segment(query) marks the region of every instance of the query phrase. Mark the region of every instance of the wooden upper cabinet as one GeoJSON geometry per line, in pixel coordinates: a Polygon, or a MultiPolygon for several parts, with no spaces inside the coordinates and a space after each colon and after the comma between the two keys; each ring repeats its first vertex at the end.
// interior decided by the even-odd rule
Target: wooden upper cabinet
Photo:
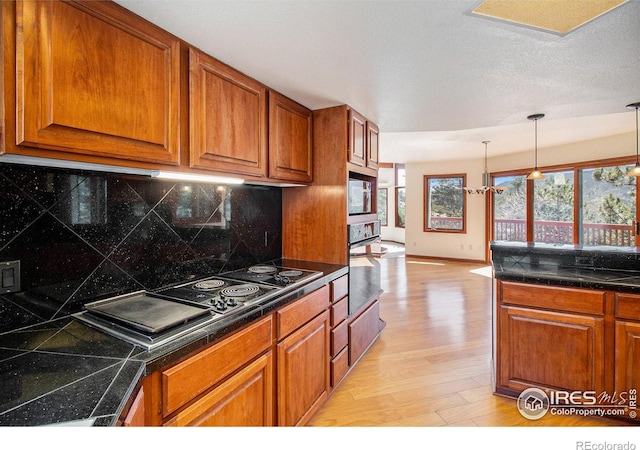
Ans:
{"type": "Polygon", "coordinates": [[[270,91],[269,96],[269,178],[308,183],[312,181],[312,111],[276,92],[270,91]]]}
{"type": "Polygon", "coordinates": [[[349,161],[350,162],[356,165],[366,167],[366,139],[367,135],[366,126],[366,118],[358,113],[354,109],[349,109],[348,115],[349,129],[349,141],[348,145],[349,161]]]}
{"type": "Polygon", "coordinates": [[[16,145],[46,149],[49,156],[54,151],[128,160],[170,164],[179,163],[180,42],[177,38],[111,2],[17,1],[16,6],[16,98],[17,105],[16,145]]]}
{"type": "Polygon", "coordinates": [[[379,157],[379,128],[373,123],[367,120],[367,151],[366,166],[373,169],[378,169],[379,157]]]}
{"type": "Polygon", "coordinates": [[[189,83],[190,141],[189,164],[191,168],[207,169],[261,178],[267,176],[268,153],[267,128],[267,98],[266,87],[257,81],[239,72],[197,49],[189,49],[189,83]]]}
{"type": "Polygon", "coordinates": [[[348,155],[348,161],[357,166],[370,169],[377,170],[379,161],[379,127],[354,110],[349,108],[348,112],[349,132],[348,155]]]}

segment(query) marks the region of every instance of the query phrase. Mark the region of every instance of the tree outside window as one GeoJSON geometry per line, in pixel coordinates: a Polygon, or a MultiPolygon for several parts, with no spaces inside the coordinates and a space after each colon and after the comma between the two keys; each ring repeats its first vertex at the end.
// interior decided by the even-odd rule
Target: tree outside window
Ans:
{"type": "Polygon", "coordinates": [[[581,208],[580,241],[587,245],[635,246],[633,226],[636,220],[636,178],[626,176],[632,166],[626,166],[614,166],[580,170],[581,202],[581,208]]]}
{"type": "Polygon", "coordinates": [[[463,189],[466,183],[466,175],[425,175],[424,180],[424,231],[431,232],[447,232],[464,233],[466,230],[465,224],[466,200],[463,189]]]}
{"type": "Polygon", "coordinates": [[[573,243],[574,215],[574,171],[563,171],[561,172],[545,173],[545,178],[534,180],[534,242],[569,244],[573,243]]]}
{"type": "Polygon", "coordinates": [[[377,205],[377,210],[378,218],[380,221],[382,226],[388,226],[388,202],[387,195],[388,197],[388,192],[387,188],[378,188],[377,205]]]}
{"type": "Polygon", "coordinates": [[[493,239],[503,241],[526,242],[527,238],[527,207],[527,184],[526,175],[495,177],[493,185],[506,188],[502,194],[493,196],[494,206],[494,222],[493,239]]]}
{"type": "Polygon", "coordinates": [[[406,187],[396,187],[395,189],[396,193],[395,197],[396,205],[396,217],[395,226],[399,228],[405,228],[406,206],[406,200],[405,195],[406,187]]]}

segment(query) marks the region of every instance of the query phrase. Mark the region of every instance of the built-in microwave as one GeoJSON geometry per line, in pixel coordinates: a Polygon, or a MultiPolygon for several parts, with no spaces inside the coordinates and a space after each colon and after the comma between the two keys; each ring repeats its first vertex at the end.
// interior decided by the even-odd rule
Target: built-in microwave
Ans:
{"type": "Polygon", "coordinates": [[[372,206],[373,202],[374,194],[373,190],[374,188],[372,181],[355,178],[350,177],[348,183],[348,205],[349,215],[369,214],[373,212],[372,206]]]}

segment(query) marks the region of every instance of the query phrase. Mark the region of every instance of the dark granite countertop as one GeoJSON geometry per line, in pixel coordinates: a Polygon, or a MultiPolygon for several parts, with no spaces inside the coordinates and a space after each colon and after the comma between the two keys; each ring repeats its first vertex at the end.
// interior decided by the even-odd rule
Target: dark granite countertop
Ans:
{"type": "Polygon", "coordinates": [[[0,426],[35,426],[63,424],[103,426],[117,425],[128,409],[145,375],[173,363],[180,358],[289,303],[348,273],[348,266],[282,259],[275,262],[283,266],[322,271],[324,276],[266,304],[258,305],[240,314],[221,320],[170,343],[148,351],[143,348],[115,338],[89,327],[70,316],[45,322],[0,335],[0,426]]]}
{"type": "Polygon", "coordinates": [[[514,242],[491,242],[492,262],[495,278],[502,280],[593,289],[600,289],[640,293],[640,250],[636,247],[631,248],[613,247],[584,247],[573,245],[561,245],[514,242]]]}

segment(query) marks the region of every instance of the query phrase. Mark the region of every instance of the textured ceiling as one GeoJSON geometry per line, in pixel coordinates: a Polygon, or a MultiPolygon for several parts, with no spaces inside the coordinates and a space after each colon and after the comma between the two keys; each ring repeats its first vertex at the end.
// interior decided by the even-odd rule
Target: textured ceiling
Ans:
{"type": "Polygon", "coordinates": [[[635,130],[634,115],[624,105],[640,100],[640,1],[632,0],[563,36],[470,14],[481,2],[465,0],[382,1],[263,0],[259,1],[175,0],[116,0],[120,4],[219,59],[312,109],[347,103],[380,125],[383,160],[396,162],[467,157],[482,150],[481,140],[490,139],[492,155],[531,148],[531,123],[525,118],[534,112],[547,114],[538,131],[547,133],[541,147],[635,130]]]}

